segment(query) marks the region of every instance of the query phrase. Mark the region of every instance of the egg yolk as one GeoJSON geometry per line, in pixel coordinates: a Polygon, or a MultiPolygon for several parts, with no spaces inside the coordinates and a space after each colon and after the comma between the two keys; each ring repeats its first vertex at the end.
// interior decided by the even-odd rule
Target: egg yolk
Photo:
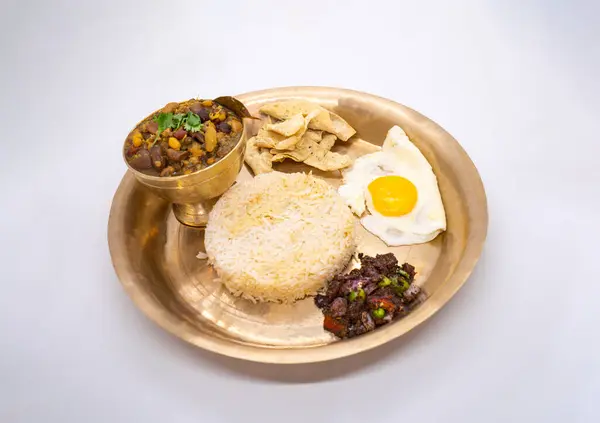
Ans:
{"type": "Polygon", "coordinates": [[[410,213],[416,205],[418,194],[415,185],[407,179],[400,176],[391,175],[377,178],[371,182],[368,186],[375,210],[384,216],[395,217],[404,215],[410,213]]]}

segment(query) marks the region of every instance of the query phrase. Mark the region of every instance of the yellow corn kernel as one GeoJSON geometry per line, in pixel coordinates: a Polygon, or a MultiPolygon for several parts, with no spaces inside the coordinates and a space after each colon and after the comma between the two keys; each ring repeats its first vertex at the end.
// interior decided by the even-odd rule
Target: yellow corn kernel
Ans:
{"type": "Polygon", "coordinates": [[[233,132],[237,132],[236,133],[241,131],[243,127],[242,123],[238,120],[236,119],[232,119],[229,123],[231,127],[233,132]]]}
{"type": "Polygon", "coordinates": [[[226,114],[224,110],[220,109],[209,113],[209,117],[211,121],[216,121],[220,122],[225,120],[226,118],[226,114]]]}
{"type": "Polygon", "coordinates": [[[133,146],[138,147],[140,147],[142,144],[144,140],[142,134],[138,131],[137,131],[133,134],[132,141],[133,146]]]}
{"type": "Polygon", "coordinates": [[[181,146],[181,143],[174,137],[170,137],[168,141],[168,143],[169,147],[175,150],[180,150],[181,146]]]}
{"type": "Polygon", "coordinates": [[[209,165],[213,164],[215,162],[215,158],[213,157],[209,158],[208,158],[206,162],[209,165]]]}
{"type": "MultiPolygon", "coordinates": [[[[193,156],[191,160],[190,158],[190,161],[194,158],[200,157],[204,155],[204,152],[200,146],[196,144],[194,144],[189,150],[193,156]]],[[[197,159],[195,164],[199,163],[197,159]]]]}
{"type": "Polygon", "coordinates": [[[202,105],[208,107],[212,106],[213,102],[212,100],[205,100],[201,102],[202,105]]]}

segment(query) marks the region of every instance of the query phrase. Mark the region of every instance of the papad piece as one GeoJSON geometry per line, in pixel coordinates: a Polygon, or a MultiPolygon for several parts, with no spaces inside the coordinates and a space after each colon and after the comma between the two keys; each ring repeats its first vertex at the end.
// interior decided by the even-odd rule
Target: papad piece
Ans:
{"type": "Polygon", "coordinates": [[[343,141],[346,141],[354,135],[356,134],[356,130],[352,127],[342,118],[338,115],[332,112],[328,112],[330,113],[331,120],[333,123],[333,131],[328,131],[335,135],[343,141]]]}
{"type": "Polygon", "coordinates": [[[268,150],[260,149],[256,144],[256,137],[251,137],[247,142],[244,158],[245,162],[250,166],[254,174],[257,175],[264,173],[272,172],[272,156],[268,150]]]}
{"type": "Polygon", "coordinates": [[[343,141],[346,141],[357,132],[342,118],[338,115],[317,104],[302,100],[288,100],[264,105],[260,108],[260,112],[279,119],[288,119],[300,113],[305,116],[316,110],[319,111],[310,122],[308,127],[312,129],[322,130],[334,134],[343,141]]]}
{"type": "Polygon", "coordinates": [[[320,145],[322,148],[328,151],[333,147],[337,138],[335,135],[331,134],[325,134],[322,138],[320,145]]]}
{"type": "Polygon", "coordinates": [[[273,156],[272,161],[276,162],[280,162],[287,158],[289,158],[297,162],[302,162],[310,156],[312,147],[317,146],[320,141],[321,141],[322,131],[307,130],[301,139],[296,145],[294,150],[285,150],[271,149],[270,152],[273,156]]]}
{"type": "Polygon", "coordinates": [[[259,131],[257,137],[257,145],[264,148],[273,148],[279,150],[294,150],[296,146],[300,141],[307,130],[309,122],[320,112],[315,110],[306,116],[298,114],[291,118],[297,121],[288,127],[282,126],[289,121],[285,121],[273,124],[265,124],[259,131]],[[271,129],[276,125],[282,125],[274,127],[281,132],[284,132],[292,128],[298,128],[294,134],[289,137],[271,129]],[[302,124],[298,127],[298,120],[302,119],[302,124]]]}
{"type": "Polygon", "coordinates": [[[290,118],[276,123],[267,124],[263,125],[266,130],[274,132],[289,137],[299,132],[305,125],[305,118],[303,114],[299,113],[290,118]]]}
{"type": "Polygon", "coordinates": [[[319,156],[313,155],[310,156],[303,162],[308,165],[316,168],[323,171],[332,171],[341,169],[350,166],[352,163],[352,159],[348,156],[333,152],[328,151],[322,158],[317,157],[319,156]]]}

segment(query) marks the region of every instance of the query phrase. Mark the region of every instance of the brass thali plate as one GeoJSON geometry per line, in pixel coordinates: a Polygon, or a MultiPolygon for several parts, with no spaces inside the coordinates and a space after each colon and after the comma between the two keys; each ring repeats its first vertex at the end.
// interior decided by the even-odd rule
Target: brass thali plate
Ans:
{"type": "MultiPolygon", "coordinates": [[[[174,217],[169,203],[150,193],[128,172],[124,177],[114,197],[109,219],[108,240],[114,267],[123,286],[136,305],[151,319],[166,330],[192,344],[219,354],[258,362],[277,363],[303,363],[325,361],[350,355],[373,348],[406,333],[430,317],[446,303],[466,281],[480,256],[486,236],[488,220],[486,198],[481,179],[471,160],[455,139],[434,122],[407,107],[386,99],[355,91],[320,87],[291,87],[265,90],[236,96],[256,117],[261,104],[288,99],[303,99],[319,103],[343,117],[357,130],[357,136],[346,143],[338,142],[333,150],[356,157],[375,151],[382,143],[389,128],[395,125],[401,126],[430,162],[437,176],[447,216],[447,231],[428,244],[391,248],[359,226],[359,251],[370,255],[393,252],[401,263],[407,261],[418,269],[416,281],[428,294],[427,300],[404,318],[355,339],[340,341],[322,329],[322,315],[309,297],[290,306],[268,303],[256,304],[233,296],[219,283],[215,272],[203,261],[195,257],[203,249],[203,231],[183,226],[174,217]]],[[[321,172],[302,164],[285,162],[274,167],[282,172],[310,171],[337,187],[341,182],[341,172],[321,172]]],[[[250,171],[244,166],[237,181],[252,178],[250,171]]]]}

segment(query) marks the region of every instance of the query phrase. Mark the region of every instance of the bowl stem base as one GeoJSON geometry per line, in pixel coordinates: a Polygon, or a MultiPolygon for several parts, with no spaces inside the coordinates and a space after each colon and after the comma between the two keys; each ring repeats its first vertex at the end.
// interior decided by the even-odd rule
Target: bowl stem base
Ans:
{"type": "Polygon", "coordinates": [[[199,228],[205,228],[208,222],[208,215],[215,203],[217,199],[193,204],[180,204],[174,203],[172,206],[174,214],[178,221],[182,224],[190,227],[199,228]]]}

